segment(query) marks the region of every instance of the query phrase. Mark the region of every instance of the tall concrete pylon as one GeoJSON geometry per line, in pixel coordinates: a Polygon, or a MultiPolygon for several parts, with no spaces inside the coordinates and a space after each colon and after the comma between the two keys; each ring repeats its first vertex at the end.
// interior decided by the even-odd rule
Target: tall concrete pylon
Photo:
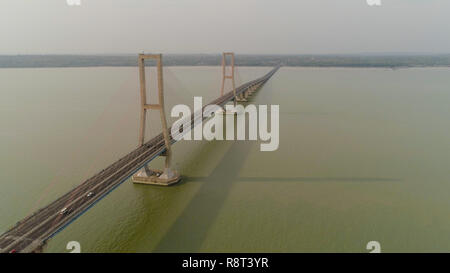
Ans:
{"type": "Polygon", "coordinates": [[[230,79],[232,81],[232,85],[234,96],[234,106],[236,106],[237,102],[236,92],[235,83],[235,56],[233,52],[224,52],[222,55],[222,84],[221,89],[220,96],[223,96],[224,94],[225,83],[226,79],[230,79]],[[226,71],[227,65],[227,56],[230,56],[231,60],[230,67],[231,65],[231,75],[227,75],[226,71]]]}
{"type": "Polygon", "coordinates": [[[143,146],[145,141],[145,130],[147,110],[159,110],[161,120],[164,142],[166,149],[162,156],[165,156],[165,166],[164,171],[156,170],[151,170],[147,165],[132,177],[134,183],[158,185],[170,185],[179,182],[180,176],[176,171],[171,170],[171,145],[167,123],[164,108],[163,69],[162,68],[162,54],[139,54],[138,59],[140,86],[141,108],[140,123],[139,146],[143,146]],[[147,59],[156,60],[158,99],[158,104],[147,104],[145,70],[145,60],[147,59]]]}

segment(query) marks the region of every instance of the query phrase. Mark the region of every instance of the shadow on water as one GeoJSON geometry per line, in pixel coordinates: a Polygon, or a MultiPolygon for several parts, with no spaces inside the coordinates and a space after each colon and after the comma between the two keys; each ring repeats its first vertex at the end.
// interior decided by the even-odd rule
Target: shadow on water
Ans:
{"type": "MultiPolygon", "coordinates": [[[[374,178],[368,177],[240,177],[235,179],[235,181],[244,182],[401,182],[401,179],[390,178],[372,177],[374,178]]],[[[184,177],[185,182],[194,181],[207,181],[210,177],[184,177]]]]}
{"type": "Polygon", "coordinates": [[[237,178],[248,154],[252,144],[240,141],[236,141],[231,146],[216,167],[209,176],[202,179],[203,183],[196,194],[153,251],[158,252],[167,252],[171,251],[184,252],[198,252],[200,249],[210,227],[213,223],[229,193],[233,183],[237,178]]]}

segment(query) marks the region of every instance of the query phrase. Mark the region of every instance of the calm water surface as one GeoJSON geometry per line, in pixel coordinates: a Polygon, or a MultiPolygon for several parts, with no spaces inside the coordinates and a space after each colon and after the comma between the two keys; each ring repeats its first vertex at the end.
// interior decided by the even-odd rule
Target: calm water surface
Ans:
{"type": "MultiPolygon", "coordinates": [[[[274,152],[259,152],[259,142],[179,142],[174,147],[174,165],[184,176],[183,183],[167,188],[139,185],[127,181],[51,240],[45,249],[49,252],[66,252],[67,241],[80,241],[83,252],[274,252],[366,252],[366,243],[373,240],[381,242],[382,251],[450,251],[450,125],[450,68],[428,68],[397,70],[381,69],[307,68],[282,68],[250,101],[256,104],[280,104],[280,148],[274,152]]],[[[0,233],[35,209],[45,205],[136,147],[138,138],[139,98],[137,68],[54,68],[48,69],[0,69],[0,233]]],[[[164,70],[166,98],[169,106],[179,103],[193,105],[193,95],[203,95],[205,103],[218,96],[220,83],[220,67],[169,67],[164,70]]],[[[239,68],[239,83],[265,74],[271,68],[239,68]]],[[[149,136],[160,130],[158,116],[151,115],[149,136]]],[[[161,167],[163,162],[159,159],[152,162],[151,167],[161,167]]]]}

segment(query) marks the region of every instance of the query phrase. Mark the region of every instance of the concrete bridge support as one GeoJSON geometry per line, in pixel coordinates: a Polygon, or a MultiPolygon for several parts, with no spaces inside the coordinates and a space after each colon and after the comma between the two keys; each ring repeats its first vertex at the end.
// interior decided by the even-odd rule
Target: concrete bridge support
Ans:
{"type": "Polygon", "coordinates": [[[143,146],[145,139],[145,130],[147,110],[158,110],[160,113],[164,142],[166,149],[162,156],[165,156],[165,166],[163,171],[159,170],[151,170],[147,165],[132,177],[134,183],[157,185],[162,185],[167,186],[176,183],[180,181],[180,175],[175,171],[171,169],[171,144],[164,109],[163,71],[162,68],[162,54],[139,54],[138,60],[140,81],[141,107],[141,120],[139,140],[139,146],[143,146]],[[146,91],[145,68],[145,59],[152,59],[156,61],[158,88],[158,104],[147,104],[146,91]]]}
{"type": "Polygon", "coordinates": [[[237,98],[237,102],[247,102],[247,100],[244,94],[245,93],[240,93],[242,94],[239,94],[237,98]]]}

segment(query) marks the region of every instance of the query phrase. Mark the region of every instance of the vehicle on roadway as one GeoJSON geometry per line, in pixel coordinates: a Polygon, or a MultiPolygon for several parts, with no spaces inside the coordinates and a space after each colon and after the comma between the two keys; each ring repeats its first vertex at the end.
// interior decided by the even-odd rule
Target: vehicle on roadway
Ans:
{"type": "Polygon", "coordinates": [[[59,213],[61,215],[67,215],[71,213],[72,211],[72,210],[66,207],[62,209],[59,213]]]}

